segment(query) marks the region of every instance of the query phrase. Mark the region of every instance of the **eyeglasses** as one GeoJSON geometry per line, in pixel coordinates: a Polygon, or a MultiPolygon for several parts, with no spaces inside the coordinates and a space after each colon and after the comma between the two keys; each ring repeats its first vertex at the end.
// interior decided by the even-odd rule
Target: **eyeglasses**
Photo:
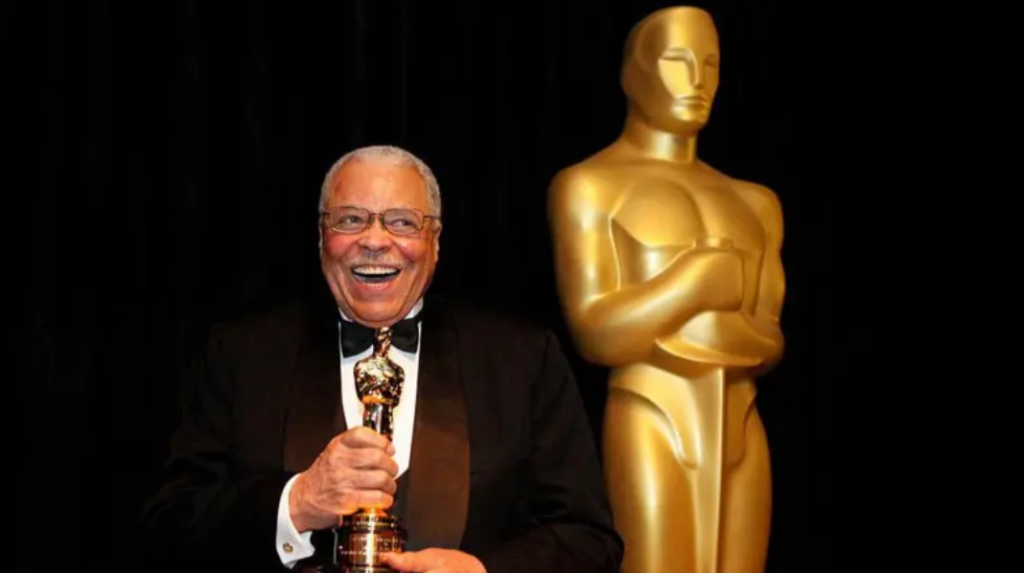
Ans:
{"type": "Polygon", "coordinates": [[[393,208],[380,213],[371,212],[365,208],[350,206],[341,206],[322,211],[323,216],[327,219],[328,225],[334,231],[346,234],[355,234],[363,231],[372,225],[375,219],[380,218],[382,224],[387,231],[397,236],[409,236],[419,234],[430,221],[434,220],[439,226],[440,217],[428,215],[417,209],[407,208],[393,208]]]}

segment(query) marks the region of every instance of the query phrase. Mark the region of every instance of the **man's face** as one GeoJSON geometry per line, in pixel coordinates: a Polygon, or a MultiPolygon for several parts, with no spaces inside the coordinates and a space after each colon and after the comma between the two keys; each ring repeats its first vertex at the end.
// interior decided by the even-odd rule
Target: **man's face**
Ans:
{"type": "Polygon", "coordinates": [[[625,64],[623,79],[625,91],[644,116],[658,128],[673,132],[691,134],[702,128],[707,123],[719,83],[719,50],[717,34],[713,21],[703,11],[688,9],[676,9],[667,11],[636,38],[631,56],[625,64]]]}
{"type": "MultiPolygon", "coordinates": [[[[391,325],[405,317],[425,292],[433,276],[438,257],[440,228],[436,221],[426,220],[422,232],[408,236],[397,236],[389,233],[378,216],[368,228],[355,234],[340,233],[330,228],[326,217],[320,221],[323,244],[321,252],[322,270],[339,308],[351,319],[374,328],[391,325]]],[[[354,160],[345,164],[334,176],[326,208],[346,205],[364,208],[378,214],[393,208],[414,208],[426,215],[431,214],[427,190],[417,170],[410,166],[400,166],[369,160],[354,160]]]]}

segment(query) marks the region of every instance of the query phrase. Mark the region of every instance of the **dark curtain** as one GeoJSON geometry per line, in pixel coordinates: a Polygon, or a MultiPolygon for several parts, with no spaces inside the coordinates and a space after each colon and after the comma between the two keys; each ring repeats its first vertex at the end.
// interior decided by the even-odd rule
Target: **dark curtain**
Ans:
{"type": "MultiPolygon", "coordinates": [[[[16,130],[4,175],[5,234],[15,279],[8,279],[19,325],[13,346],[18,381],[5,408],[13,429],[8,459],[21,477],[21,489],[7,491],[21,507],[20,544],[7,552],[27,570],[145,571],[133,549],[135,517],[165,452],[165,443],[176,420],[176,369],[194,352],[211,323],[318,288],[316,205],[321,179],[332,161],[355,146],[385,142],[407,147],[433,166],[441,183],[446,224],[435,288],[453,296],[473,298],[543,322],[565,337],[557,302],[545,209],[546,185],[555,172],[608,144],[622,128],[625,107],[618,81],[621,50],[630,26],[665,2],[621,0],[527,3],[376,1],[307,3],[126,2],[122,3],[38,2],[7,6],[3,16],[10,118],[16,130]]],[[[786,2],[704,2],[718,23],[722,47],[722,82],[709,125],[700,138],[699,156],[729,175],[765,184],[780,194],[786,213],[784,260],[790,284],[784,318],[789,347],[784,363],[761,381],[759,403],[772,448],[775,496],[769,572],[826,571],[820,523],[810,510],[823,499],[816,440],[823,427],[822,387],[834,381],[827,303],[832,199],[808,169],[807,126],[817,121],[807,100],[815,75],[804,40],[808,15],[786,2]]],[[[599,438],[605,373],[572,357],[599,438]]]]}

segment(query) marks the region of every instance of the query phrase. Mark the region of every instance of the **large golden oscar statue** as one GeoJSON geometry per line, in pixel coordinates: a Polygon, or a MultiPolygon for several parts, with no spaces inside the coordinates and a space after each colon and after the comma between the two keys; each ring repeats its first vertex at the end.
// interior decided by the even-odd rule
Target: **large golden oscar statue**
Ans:
{"type": "Polygon", "coordinates": [[[611,368],[603,434],[605,472],[618,528],[626,542],[624,573],[753,573],[763,571],[770,527],[771,493],[769,454],[764,427],[755,406],[755,380],[779,361],[784,345],[779,320],[786,287],[780,254],[783,231],[781,208],[774,192],[760,185],[731,178],[696,157],[697,134],[707,122],[718,84],[720,59],[717,30],[709,13],[690,6],[658,10],[637,24],[628,37],[621,80],[629,105],[624,130],[616,141],[589,158],[556,174],[549,191],[559,296],[577,348],[585,359],[611,368]]]}

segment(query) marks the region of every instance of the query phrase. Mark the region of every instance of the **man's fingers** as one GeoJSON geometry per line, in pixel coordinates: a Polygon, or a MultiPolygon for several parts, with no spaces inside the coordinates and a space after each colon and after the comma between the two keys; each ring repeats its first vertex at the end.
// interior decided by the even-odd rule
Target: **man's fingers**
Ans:
{"type": "Polygon", "coordinates": [[[415,559],[411,551],[406,553],[386,553],[381,555],[381,561],[386,565],[397,571],[406,572],[411,572],[424,571],[421,569],[412,568],[415,564],[415,559]]]}
{"type": "Polygon", "coordinates": [[[423,573],[429,571],[434,565],[434,560],[429,549],[416,552],[392,553],[383,554],[381,557],[385,564],[399,571],[414,573],[423,573]]]}
{"type": "Polygon", "coordinates": [[[344,445],[350,448],[377,448],[383,450],[390,448],[393,452],[394,448],[389,440],[372,429],[364,426],[358,426],[347,431],[338,436],[338,440],[344,445]]]}
{"type": "Polygon", "coordinates": [[[382,470],[370,470],[355,473],[353,480],[353,485],[357,488],[371,490],[380,490],[393,495],[397,489],[397,485],[391,474],[382,470]]]}
{"type": "Polygon", "coordinates": [[[360,490],[357,492],[358,502],[358,506],[363,508],[388,509],[393,505],[394,499],[392,495],[376,490],[360,490]]]}
{"type": "Polygon", "coordinates": [[[486,573],[486,568],[476,557],[458,550],[435,548],[428,548],[420,551],[397,554],[382,554],[382,561],[394,570],[413,573],[486,573]]]}
{"type": "Polygon", "coordinates": [[[336,512],[341,515],[349,515],[360,509],[388,509],[394,504],[394,498],[389,494],[374,490],[352,490],[341,497],[336,506],[336,512]]]}
{"type": "Polygon", "coordinates": [[[396,476],[398,472],[398,466],[396,461],[381,450],[364,448],[347,451],[344,455],[347,460],[346,465],[353,468],[364,469],[377,469],[382,470],[388,473],[392,476],[396,476]]]}

